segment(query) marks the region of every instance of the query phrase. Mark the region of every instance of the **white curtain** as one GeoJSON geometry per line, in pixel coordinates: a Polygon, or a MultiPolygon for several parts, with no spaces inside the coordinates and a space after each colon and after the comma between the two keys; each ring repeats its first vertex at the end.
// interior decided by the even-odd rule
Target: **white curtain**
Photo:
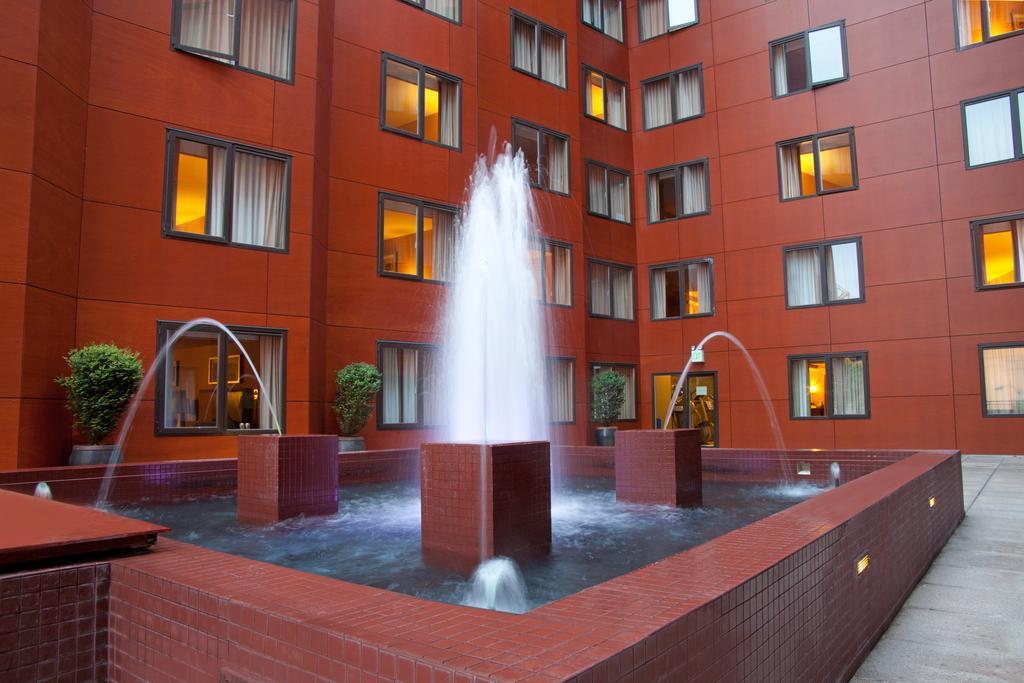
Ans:
{"type": "Polygon", "coordinates": [[[645,84],[643,88],[643,100],[644,122],[645,128],[649,129],[668,124],[672,122],[672,98],[670,82],[668,77],[645,84]]]}
{"type": "Polygon", "coordinates": [[[587,170],[588,176],[588,180],[587,184],[589,208],[590,212],[606,216],[609,214],[607,187],[606,182],[606,170],[597,166],[588,166],[587,170]]]}
{"type": "Polygon", "coordinates": [[[534,74],[538,74],[538,66],[536,56],[536,26],[515,17],[513,21],[513,58],[514,66],[534,74]]]}
{"type": "Polygon", "coordinates": [[[459,8],[460,0],[425,0],[425,9],[434,12],[454,21],[459,21],[459,8]]]}
{"type": "Polygon", "coordinates": [[[613,80],[606,80],[607,107],[607,122],[613,126],[625,130],[627,127],[627,118],[626,89],[625,85],[613,80]]]}
{"type": "Polygon", "coordinates": [[[574,418],[574,362],[570,359],[549,359],[549,399],[551,414],[551,421],[556,422],[572,422],[574,418]]]}
{"type": "Polygon", "coordinates": [[[991,414],[1024,414],[1024,347],[1012,347],[1008,348],[991,348],[983,349],[983,368],[985,384],[985,400],[987,412],[991,414]]]}
{"type": "Polygon", "coordinates": [[[423,385],[422,392],[422,402],[423,424],[427,426],[435,426],[443,424],[441,411],[442,407],[438,395],[440,370],[438,366],[439,359],[437,353],[433,350],[421,349],[420,354],[420,362],[425,368],[422,378],[423,385]]]}
{"type": "Polygon", "coordinates": [[[272,405],[280,422],[282,401],[280,396],[281,380],[283,373],[283,360],[281,352],[281,338],[273,336],[259,336],[260,366],[260,377],[266,390],[259,400],[259,418],[258,429],[274,429],[275,425],[271,409],[272,405]]]}
{"type": "Polygon", "coordinates": [[[590,289],[591,293],[591,313],[597,315],[611,316],[612,311],[610,267],[604,264],[592,263],[590,267],[591,277],[590,289]]]}
{"type": "Polygon", "coordinates": [[[689,284],[696,288],[698,309],[696,313],[701,314],[712,312],[712,289],[711,285],[712,281],[712,276],[711,265],[708,263],[700,263],[689,266],[688,278],[693,278],[689,284]]]}
{"type": "Polygon", "coordinates": [[[434,280],[450,281],[453,275],[457,238],[457,228],[455,216],[452,212],[440,210],[428,210],[432,213],[433,225],[433,234],[432,275],[434,280]]]}
{"type": "Polygon", "coordinates": [[[605,33],[611,37],[621,41],[623,38],[623,19],[622,0],[603,0],[603,29],[605,33]]]}
{"type": "Polygon", "coordinates": [[[381,418],[383,424],[398,424],[401,416],[401,380],[399,358],[400,349],[393,347],[384,347],[381,355],[382,369],[382,394],[381,418]]]}
{"type": "Polygon", "coordinates": [[[418,376],[418,349],[405,347],[402,351],[401,371],[402,385],[401,395],[402,417],[402,423],[412,424],[417,422],[418,376]]]}
{"type": "Polygon", "coordinates": [[[608,172],[608,184],[610,212],[610,218],[625,222],[630,222],[629,179],[626,175],[613,172],[608,172]]]}
{"type": "Polygon", "coordinates": [[[978,0],[957,0],[957,14],[956,18],[959,41],[959,45],[963,47],[971,44],[973,40],[973,32],[974,28],[972,18],[971,6],[973,1],[975,5],[978,0]]]}
{"type": "Polygon", "coordinates": [[[667,32],[668,28],[666,4],[666,0],[639,0],[640,37],[645,40],[667,32]]]}
{"type": "Polygon", "coordinates": [[[799,144],[794,144],[779,147],[780,161],[780,176],[783,198],[801,197],[802,191],[799,144]]]}
{"type": "Polygon", "coordinates": [[[850,242],[826,246],[826,279],[829,301],[856,299],[860,297],[860,288],[858,248],[856,243],[850,242]]]}
{"type": "Polygon", "coordinates": [[[794,417],[810,417],[809,377],[808,366],[808,360],[803,359],[791,361],[792,413],[794,417]]]}
{"type": "Polygon", "coordinates": [[[619,420],[631,420],[636,418],[636,399],[635,376],[635,369],[631,367],[614,367],[615,371],[626,379],[625,389],[625,399],[620,409],[619,420]]]}
{"type": "Polygon", "coordinates": [[[689,215],[703,212],[708,210],[705,173],[706,165],[703,163],[685,166],[682,173],[683,189],[683,215],[689,215]]]}
{"type": "Polygon", "coordinates": [[[565,87],[565,41],[561,35],[542,29],[540,33],[541,37],[540,55],[541,59],[541,76],[544,80],[565,87]]]}
{"type": "Polygon", "coordinates": [[[439,77],[439,143],[453,147],[458,147],[460,140],[459,84],[439,77]]]}
{"type": "Polygon", "coordinates": [[[241,11],[241,25],[239,43],[239,64],[244,67],[281,78],[290,78],[292,68],[293,0],[243,0],[241,11]]]}
{"type": "Polygon", "coordinates": [[[1018,219],[1012,223],[1015,227],[1017,242],[1017,275],[1018,281],[1024,281],[1024,219],[1018,219]]]}
{"type": "Polygon", "coordinates": [[[238,243],[283,248],[286,218],[286,164],[280,160],[239,152],[234,155],[234,183],[232,233],[232,241],[238,243]]]}
{"type": "Polygon", "coordinates": [[[1009,95],[969,105],[965,109],[965,122],[970,165],[974,165],[1009,159],[1014,156],[1013,132],[1013,123],[1011,113],[1011,104],[1009,95]]]}
{"type": "Polygon", "coordinates": [[[226,195],[226,183],[227,179],[226,166],[226,150],[220,147],[208,146],[210,183],[210,192],[208,203],[206,220],[207,224],[207,234],[218,237],[224,237],[224,222],[226,195]]]}
{"type": "Polygon", "coordinates": [[[787,66],[787,53],[785,44],[781,44],[773,47],[772,60],[773,73],[774,77],[775,95],[778,96],[784,95],[789,92],[787,66]]]}
{"type": "Polygon", "coordinates": [[[583,22],[599,28],[601,27],[600,18],[601,20],[600,11],[601,0],[582,0],[582,12],[583,22]]]}
{"type": "Polygon", "coordinates": [[[660,208],[660,195],[659,174],[652,174],[648,176],[648,197],[649,201],[648,214],[648,222],[658,221],[662,218],[660,208]]]}
{"type": "Polygon", "coordinates": [[[832,359],[830,369],[831,375],[833,415],[841,416],[862,415],[866,413],[864,370],[864,361],[860,358],[843,357],[832,359]]]}
{"type": "Polygon", "coordinates": [[[565,305],[571,305],[571,253],[568,248],[556,246],[550,246],[554,271],[551,275],[554,288],[554,303],[565,305]]]}
{"type": "Polygon", "coordinates": [[[565,193],[569,193],[568,178],[568,163],[567,152],[568,144],[566,140],[550,135],[544,135],[546,163],[548,176],[548,188],[554,191],[565,193]]]}
{"type": "Polygon", "coordinates": [[[676,102],[677,117],[681,119],[696,116],[703,112],[703,103],[701,99],[700,76],[698,69],[691,69],[677,75],[676,102]]]}
{"type": "Polygon", "coordinates": [[[653,319],[662,319],[667,317],[666,292],[666,285],[667,269],[657,269],[652,271],[651,290],[651,313],[653,319]]]}
{"type": "Polygon", "coordinates": [[[182,0],[179,39],[182,46],[224,55],[233,55],[235,11],[235,0],[182,0]]]}
{"type": "Polygon", "coordinates": [[[816,248],[789,251],[786,255],[786,278],[787,300],[789,306],[800,306],[821,304],[821,283],[820,262],[816,248]]]}
{"type": "Polygon", "coordinates": [[[617,268],[611,268],[612,314],[614,318],[631,320],[634,316],[633,305],[633,274],[632,270],[617,268]]]}

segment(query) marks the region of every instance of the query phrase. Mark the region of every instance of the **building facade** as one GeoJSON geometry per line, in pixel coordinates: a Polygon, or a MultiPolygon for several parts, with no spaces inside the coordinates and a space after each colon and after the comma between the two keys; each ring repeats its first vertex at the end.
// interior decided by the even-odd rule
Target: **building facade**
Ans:
{"type": "Polygon", "coordinates": [[[775,443],[757,382],[742,351],[723,337],[709,340],[679,402],[669,409],[671,390],[692,348],[714,330],[730,331],[745,345],[761,373],[787,447],[958,448],[966,452],[1021,453],[1024,442],[1024,79],[1024,8],[999,0],[558,0],[2,0],[7,28],[0,32],[0,197],[4,248],[1,260],[0,468],[63,465],[75,437],[56,377],[65,371],[64,354],[77,345],[108,341],[138,350],[147,369],[183,321],[207,315],[228,325],[234,337],[207,326],[182,335],[147,389],[126,451],[129,461],[232,456],[238,430],[270,429],[276,416],[290,433],[333,431],[333,374],[349,361],[375,362],[386,375],[376,415],[364,431],[370,448],[412,447],[432,437],[430,366],[458,219],[474,162],[510,141],[528,160],[543,236],[537,247],[538,301],[548,316],[549,387],[553,441],[580,444],[593,440],[587,386],[594,371],[613,368],[629,379],[620,428],[691,424],[716,446],[765,447],[775,443]],[[246,355],[266,381],[256,385],[246,355]]]}

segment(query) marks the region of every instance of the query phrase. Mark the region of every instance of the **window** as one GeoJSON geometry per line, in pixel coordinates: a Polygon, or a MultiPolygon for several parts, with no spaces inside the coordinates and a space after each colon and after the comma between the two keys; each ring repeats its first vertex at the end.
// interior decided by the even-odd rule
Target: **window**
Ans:
{"type": "Polygon", "coordinates": [[[512,39],[512,67],[563,88],[566,88],[566,62],[565,33],[517,12],[513,11],[511,15],[512,39]]]}
{"type": "Polygon", "coordinates": [[[630,173],[596,162],[587,162],[586,166],[587,174],[587,208],[590,213],[624,223],[631,223],[630,173]]]}
{"type": "Polygon", "coordinates": [[[418,343],[378,342],[377,363],[382,376],[381,390],[377,403],[377,424],[379,429],[411,428],[440,425],[439,404],[436,384],[438,355],[434,346],[418,343]]]}
{"type": "MultiPolygon", "coordinates": [[[[636,377],[636,366],[612,363],[600,364],[591,364],[591,378],[605,371],[611,370],[622,376],[626,380],[625,389],[625,399],[620,409],[618,420],[622,421],[637,420],[637,414],[636,410],[637,400],[636,377]]],[[[591,402],[593,405],[593,395],[591,395],[591,402]]]]}
{"type": "Polygon", "coordinates": [[[293,70],[296,14],[296,0],[173,0],[172,48],[219,61],[244,70],[291,82],[295,76],[293,70]]]}
{"type": "Polygon", "coordinates": [[[793,308],[841,303],[864,302],[861,245],[860,237],[855,239],[802,245],[784,248],[787,307],[793,308]]]}
{"type": "Polygon", "coordinates": [[[1024,9],[1022,9],[1020,0],[954,0],[956,15],[958,43],[961,48],[988,41],[1019,34],[1024,30],[1024,9]]]}
{"type": "MultiPolygon", "coordinates": [[[[283,430],[284,426],[285,330],[242,327],[230,327],[241,346],[223,331],[213,327],[199,326],[189,330],[176,339],[169,350],[161,372],[157,373],[157,434],[220,434],[236,430],[275,431],[274,412],[283,430]],[[256,380],[257,372],[263,383],[264,391],[256,380]]],[[[166,345],[183,324],[178,322],[159,322],[158,327],[158,346],[166,345]]]]}
{"type": "Polygon", "coordinates": [[[584,100],[584,110],[586,115],[623,130],[627,130],[627,87],[625,83],[589,67],[584,67],[584,81],[585,85],[584,100]]]}
{"type": "MultiPolygon", "coordinates": [[[[966,163],[968,168],[1023,158],[1022,141],[1024,134],[1024,88],[962,102],[966,163]]],[[[1024,14],[1024,3],[1022,3],[1022,14],[1024,14]]]]}
{"type": "Polygon", "coordinates": [[[846,59],[845,25],[840,23],[814,29],[770,43],[771,66],[774,96],[778,97],[847,79],[848,75],[846,59]]]}
{"type": "Polygon", "coordinates": [[[596,260],[588,260],[590,291],[590,315],[624,320],[634,320],[634,271],[632,267],[596,260]]]}
{"type": "Polygon", "coordinates": [[[547,373],[550,420],[555,423],[575,423],[575,383],[574,379],[575,367],[575,358],[549,357],[547,361],[547,373]]]}
{"type": "Polygon", "coordinates": [[[971,227],[974,241],[976,285],[978,289],[1021,285],[1024,281],[1024,213],[1019,215],[973,222],[971,227]]]}
{"type": "Polygon", "coordinates": [[[610,37],[620,42],[623,42],[623,0],[582,0],[582,22],[586,25],[601,31],[610,37]]]}
{"type": "Polygon", "coordinates": [[[454,77],[386,54],[382,59],[382,77],[384,84],[382,88],[381,128],[448,147],[458,148],[460,144],[460,80],[454,77]]]}
{"type": "Polygon", "coordinates": [[[639,0],[638,8],[639,28],[640,40],[647,40],[672,31],[696,24],[699,20],[697,0],[639,0]]]}
{"type": "Polygon", "coordinates": [[[280,250],[287,249],[291,157],[222,140],[171,130],[168,135],[163,226],[164,235],[280,250]]]}
{"type": "Polygon", "coordinates": [[[820,418],[869,418],[867,352],[854,352],[789,357],[791,419],[820,418]]]}
{"type": "Polygon", "coordinates": [[[1024,416],[1024,342],[1013,344],[988,344],[979,346],[982,388],[983,415],[987,417],[998,416],[1024,416]]]}
{"type": "Polygon", "coordinates": [[[404,2],[421,8],[432,14],[442,17],[456,23],[460,22],[461,0],[403,0],[404,2]]]}
{"type": "Polygon", "coordinates": [[[847,190],[856,189],[857,178],[853,129],[818,134],[778,144],[780,171],[780,191],[782,199],[792,199],[847,190]]]}
{"type": "Polygon", "coordinates": [[[569,141],[568,136],[521,121],[513,120],[513,145],[516,150],[521,150],[529,172],[531,185],[562,194],[569,195],[569,141]]]}
{"type": "Polygon", "coordinates": [[[572,306],[572,251],[569,245],[548,241],[538,241],[530,246],[530,255],[534,272],[537,298],[547,304],[563,306],[572,306]]]}
{"type": "Polygon", "coordinates": [[[642,99],[644,119],[644,127],[648,130],[704,115],[702,65],[695,65],[681,70],[646,80],[642,84],[642,99]]]}
{"type": "Polygon", "coordinates": [[[381,193],[379,197],[379,218],[380,234],[378,267],[380,274],[437,281],[451,281],[453,272],[459,220],[458,209],[413,199],[381,193]]]}
{"type": "Polygon", "coordinates": [[[682,317],[710,316],[714,314],[713,269],[713,260],[709,258],[650,267],[651,309],[651,320],[674,319],[682,317]]]}
{"type": "Polygon", "coordinates": [[[674,219],[709,213],[709,196],[707,159],[647,172],[648,223],[674,219]]]}

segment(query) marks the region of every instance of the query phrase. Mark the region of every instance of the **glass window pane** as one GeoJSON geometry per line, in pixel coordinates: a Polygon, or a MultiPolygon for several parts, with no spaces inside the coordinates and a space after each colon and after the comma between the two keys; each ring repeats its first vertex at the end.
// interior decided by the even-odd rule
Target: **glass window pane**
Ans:
{"type": "Polygon", "coordinates": [[[513,17],[512,54],[514,66],[534,74],[538,74],[536,38],[537,26],[519,17],[513,17]]]}
{"type": "Polygon", "coordinates": [[[537,300],[543,300],[542,280],[543,276],[543,261],[544,251],[542,243],[531,243],[529,250],[529,256],[534,282],[534,295],[537,300]]]}
{"type": "Polygon", "coordinates": [[[423,211],[423,278],[441,281],[450,281],[453,275],[457,245],[457,226],[456,215],[451,211],[429,207],[425,207],[423,211]]]}
{"type": "Polygon", "coordinates": [[[560,86],[565,86],[565,41],[563,35],[541,28],[540,65],[540,74],[542,79],[560,86]]]}
{"type": "Polygon", "coordinates": [[[287,164],[282,160],[240,152],[234,154],[234,184],[232,214],[232,242],[278,248],[284,248],[287,222],[287,164]]]}
{"type": "Polygon", "coordinates": [[[588,70],[587,74],[588,92],[586,99],[586,113],[601,120],[605,120],[604,97],[604,77],[588,70]]]}
{"type": "Polygon", "coordinates": [[[180,2],[181,10],[179,32],[179,42],[182,47],[232,58],[235,52],[235,0],[191,0],[180,2]]]}
{"type": "MultiPolygon", "coordinates": [[[[852,187],[854,183],[852,161],[850,133],[842,133],[818,139],[818,149],[821,185],[821,190],[825,191],[852,187]]],[[[801,155],[801,166],[803,166],[803,155],[801,155]]]]}
{"type": "Polygon", "coordinates": [[[634,298],[633,287],[633,273],[632,269],[611,268],[612,282],[612,316],[618,319],[632,320],[634,314],[633,309],[634,298]]]}
{"type": "Polygon", "coordinates": [[[810,69],[811,81],[816,84],[843,78],[846,74],[844,62],[844,54],[841,28],[837,26],[812,31],[807,34],[808,48],[810,52],[810,69]]]}
{"type": "MultiPolygon", "coordinates": [[[[653,381],[654,388],[653,423],[655,428],[662,428],[665,417],[675,386],[679,379],[679,375],[661,374],[654,376],[653,381]]],[[[682,391],[670,416],[668,428],[673,429],[685,427],[686,423],[685,404],[685,396],[682,391]]]]}
{"type": "Polygon", "coordinates": [[[787,304],[791,306],[797,306],[818,305],[822,303],[820,264],[817,247],[787,251],[786,256],[786,282],[787,304]]]}
{"type": "Polygon", "coordinates": [[[965,106],[965,123],[968,151],[968,161],[971,166],[1014,158],[1014,149],[1011,110],[1011,103],[1009,95],[965,106]]]}
{"type": "Polygon", "coordinates": [[[629,187],[629,178],[624,174],[608,171],[609,207],[610,217],[615,220],[626,222],[631,221],[631,215],[629,187]]]}
{"type": "Polygon", "coordinates": [[[293,49],[292,42],[294,32],[293,19],[293,4],[296,0],[243,0],[241,7],[241,22],[239,44],[239,64],[244,67],[280,78],[291,78],[293,49]]]}
{"type": "Polygon", "coordinates": [[[682,291],[680,279],[680,274],[678,269],[674,269],[664,270],[664,309],[666,317],[675,317],[680,315],[681,311],[681,307],[682,291]]]}
{"type": "MultiPolygon", "coordinates": [[[[1017,255],[1014,250],[1014,241],[1013,224],[1008,221],[983,226],[981,233],[981,242],[983,281],[985,285],[1010,284],[1017,281],[1016,268],[1017,255]]],[[[1024,237],[1023,233],[1018,237],[1024,237]]]]}
{"type": "Polygon", "coordinates": [[[424,138],[433,141],[439,141],[440,103],[441,79],[430,73],[424,75],[424,138]]]}
{"type": "Polygon", "coordinates": [[[687,376],[687,392],[686,401],[688,405],[689,427],[700,430],[702,445],[707,446],[715,446],[716,425],[715,421],[716,415],[715,400],[714,375],[691,375],[687,376]]]}
{"type": "Polygon", "coordinates": [[[855,357],[831,358],[832,416],[854,416],[866,414],[865,369],[863,358],[855,357]]]}
{"type": "Polygon", "coordinates": [[[438,14],[456,22],[460,20],[460,12],[461,0],[424,0],[424,5],[425,9],[438,14]]]}
{"type": "MultiPolygon", "coordinates": [[[[624,391],[624,399],[618,415],[618,420],[631,420],[636,419],[636,387],[635,383],[636,369],[631,366],[609,365],[594,365],[591,369],[591,376],[594,377],[606,371],[612,371],[619,375],[625,380],[624,391]]],[[[593,401],[593,395],[591,395],[591,401],[593,401]]]]}
{"type": "Polygon", "coordinates": [[[982,370],[984,374],[985,392],[985,405],[987,414],[1003,414],[1024,415],[1024,347],[1010,347],[1008,348],[988,348],[982,350],[982,370]]]}
{"type": "Polygon", "coordinates": [[[807,377],[806,392],[810,416],[826,416],[825,377],[825,362],[817,360],[807,361],[807,377]]]}
{"type": "Polygon", "coordinates": [[[252,367],[234,342],[228,338],[228,368],[225,425],[229,429],[275,429],[274,414],[271,410],[271,404],[280,420],[282,402],[280,397],[283,375],[283,364],[281,338],[277,336],[263,335],[238,335],[239,340],[252,361],[252,367]],[[264,385],[266,393],[261,390],[256,378],[257,372],[264,385]]]}
{"type": "Polygon", "coordinates": [[[772,61],[773,75],[776,95],[782,95],[803,90],[808,87],[808,79],[806,57],[806,43],[803,37],[773,46],[772,61]]]}
{"type": "Polygon", "coordinates": [[[177,139],[176,144],[176,165],[173,230],[181,232],[222,237],[224,233],[224,221],[226,170],[226,149],[189,140],[177,139]]]}
{"type": "Polygon", "coordinates": [[[548,244],[545,265],[545,285],[549,302],[561,305],[571,305],[571,252],[569,248],[558,245],[548,244]]]}
{"type": "Polygon", "coordinates": [[[698,69],[691,69],[674,76],[674,96],[676,100],[676,116],[678,120],[700,115],[703,111],[703,104],[700,79],[700,73],[698,69]]]}
{"type": "Polygon", "coordinates": [[[612,312],[611,289],[611,269],[607,264],[590,263],[590,312],[595,315],[611,316],[612,312]]]}
{"type": "Polygon", "coordinates": [[[676,218],[679,214],[679,208],[677,203],[676,186],[677,172],[673,170],[659,173],[656,177],[657,187],[658,211],[656,215],[656,219],[669,219],[676,218]]]}
{"type": "Polygon", "coordinates": [[[622,19],[623,9],[622,0],[603,0],[603,12],[604,32],[611,37],[621,41],[623,38],[623,23],[622,19]]]}
{"type": "Polygon", "coordinates": [[[570,359],[562,359],[550,358],[548,366],[549,406],[552,422],[574,422],[575,409],[574,400],[574,361],[570,359]]]}
{"type": "Polygon", "coordinates": [[[711,267],[708,262],[693,263],[682,266],[685,288],[685,298],[683,315],[696,315],[710,313],[712,309],[711,290],[711,267]]]}
{"type": "Polygon", "coordinates": [[[696,0],[667,0],[668,6],[668,24],[669,28],[677,27],[696,22],[697,18],[697,7],[696,0]]]}
{"type": "Polygon", "coordinates": [[[417,254],[418,244],[417,235],[419,212],[417,204],[388,199],[383,201],[382,249],[382,271],[416,276],[418,272],[418,259],[417,254]]]}
{"type": "Polygon", "coordinates": [[[1024,4],[1019,0],[988,0],[988,9],[989,36],[994,37],[1017,31],[1024,30],[1024,4]]]}
{"type": "Polygon", "coordinates": [[[517,150],[521,150],[523,154],[525,163],[528,169],[531,183],[536,184],[540,183],[539,165],[538,167],[540,145],[539,138],[539,131],[522,125],[514,125],[514,146],[517,150]]]}
{"type": "Polygon", "coordinates": [[[825,247],[828,295],[829,301],[835,301],[857,299],[861,297],[858,251],[858,245],[853,242],[829,245],[825,247]]]}
{"type": "MultiPolygon", "coordinates": [[[[167,428],[217,427],[218,406],[219,334],[210,332],[188,332],[176,341],[169,353],[166,368],[163,425],[167,428]]],[[[229,380],[231,377],[231,368],[229,363],[229,380]]]]}
{"type": "Polygon", "coordinates": [[[983,41],[982,5],[983,0],[956,0],[958,42],[961,47],[983,41]]]}
{"type": "Polygon", "coordinates": [[[600,28],[601,26],[601,0],[583,0],[582,5],[582,19],[583,23],[600,28]]]}
{"type": "Polygon", "coordinates": [[[607,122],[611,125],[624,130],[627,128],[627,93],[625,84],[614,80],[609,80],[607,88],[607,122]]]}
{"type": "Polygon", "coordinates": [[[389,346],[381,348],[382,398],[380,408],[382,424],[415,424],[417,420],[418,382],[418,352],[416,348],[389,346]]]}
{"type": "Polygon", "coordinates": [[[419,92],[420,82],[418,69],[411,66],[388,60],[386,71],[386,104],[385,125],[390,128],[401,130],[414,134],[419,134],[420,128],[419,92]]]}
{"type": "Polygon", "coordinates": [[[547,188],[556,192],[569,193],[568,174],[568,144],[565,139],[546,133],[543,137],[544,147],[544,170],[547,175],[547,188]]]}
{"type": "Polygon", "coordinates": [[[608,195],[606,183],[606,170],[601,167],[592,165],[587,167],[587,187],[588,207],[591,212],[604,216],[608,216],[608,195]]]}

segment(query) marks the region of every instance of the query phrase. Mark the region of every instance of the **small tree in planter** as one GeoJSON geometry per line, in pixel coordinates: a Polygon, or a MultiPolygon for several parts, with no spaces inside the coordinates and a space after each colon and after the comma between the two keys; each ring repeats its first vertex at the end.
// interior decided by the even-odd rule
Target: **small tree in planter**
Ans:
{"type": "Polygon", "coordinates": [[[612,370],[604,370],[591,378],[592,409],[594,421],[601,426],[595,432],[597,446],[613,446],[615,442],[615,427],[611,426],[617,420],[625,399],[625,391],[626,379],[620,374],[612,370]]]}
{"type": "Polygon", "coordinates": [[[364,427],[372,412],[374,400],[382,385],[381,373],[372,365],[362,362],[357,362],[344,367],[336,373],[336,395],[332,407],[337,418],[340,432],[339,447],[341,451],[365,450],[365,442],[362,436],[355,436],[364,427]]]}
{"type": "Polygon", "coordinates": [[[88,439],[89,445],[74,445],[70,459],[71,465],[108,463],[113,451],[113,445],[99,445],[115,428],[125,408],[137,390],[142,378],[142,368],[138,353],[112,344],[92,344],[76,349],[72,349],[65,358],[71,374],[54,380],[66,391],[68,408],[74,418],[74,429],[88,439]]]}

